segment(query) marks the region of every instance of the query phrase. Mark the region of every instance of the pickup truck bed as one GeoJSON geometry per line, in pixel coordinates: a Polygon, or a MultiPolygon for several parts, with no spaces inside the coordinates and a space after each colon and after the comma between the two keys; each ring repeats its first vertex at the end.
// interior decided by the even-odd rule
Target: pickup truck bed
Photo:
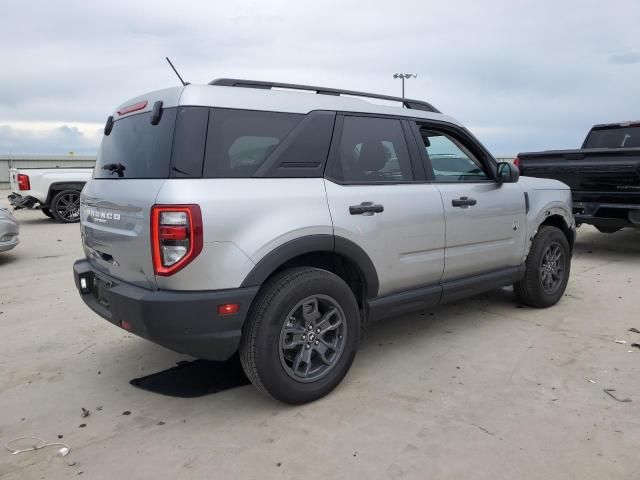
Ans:
{"type": "MultiPolygon", "coordinates": [[[[563,150],[528,153],[520,153],[516,161],[520,169],[522,175],[560,180],[572,189],[574,215],[577,223],[587,223],[596,226],[600,231],[611,233],[625,227],[640,228],[640,147],[623,147],[616,145],[608,148],[585,148],[574,150],[563,150]]],[[[606,127],[612,129],[624,125],[628,131],[628,124],[616,124],[606,127]]],[[[584,144],[589,147],[589,139],[592,135],[593,128],[584,144]]],[[[601,136],[605,126],[596,126],[601,136]]],[[[639,126],[637,135],[640,135],[639,126]]]]}

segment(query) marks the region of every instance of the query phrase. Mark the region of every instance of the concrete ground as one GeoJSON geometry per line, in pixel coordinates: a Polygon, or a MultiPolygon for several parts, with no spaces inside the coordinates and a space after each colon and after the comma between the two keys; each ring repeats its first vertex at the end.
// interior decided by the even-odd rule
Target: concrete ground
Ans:
{"type": "Polygon", "coordinates": [[[82,255],[78,225],[58,225],[38,212],[20,210],[21,243],[15,250],[0,257],[0,442],[27,435],[69,444],[72,453],[58,459],[55,447],[16,455],[0,450],[0,478],[5,479],[70,478],[79,475],[92,479],[286,478],[544,479],[636,479],[640,477],[640,350],[630,345],[640,341],[640,334],[629,332],[630,327],[640,328],[640,232],[625,231],[605,236],[588,227],[580,228],[568,290],[559,305],[544,311],[519,307],[508,289],[427,312],[373,325],[346,380],[329,396],[308,406],[290,407],[261,396],[251,385],[191,399],[164,396],[130,386],[129,379],[167,369],[185,358],[113,327],[86,308],[74,290],[71,262],[82,255]],[[619,398],[631,398],[631,402],[618,402],[602,391],[612,387],[619,398]],[[80,418],[82,407],[91,411],[90,417],[80,418]]]}

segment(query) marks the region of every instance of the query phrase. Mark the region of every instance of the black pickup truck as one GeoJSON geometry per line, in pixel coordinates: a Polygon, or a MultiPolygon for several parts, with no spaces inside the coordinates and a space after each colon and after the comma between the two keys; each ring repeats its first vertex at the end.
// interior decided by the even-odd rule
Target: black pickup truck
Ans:
{"type": "Polygon", "coordinates": [[[581,148],[577,150],[561,150],[527,153],[519,153],[514,162],[520,169],[521,175],[556,179],[570,186],[572,191],[574,216],[577,225],[584,223],[594,225],[600,232],[613,233],[625,227],[640,228],[640,121],[622,123],[595,125],[589,132],[581,148]]]}

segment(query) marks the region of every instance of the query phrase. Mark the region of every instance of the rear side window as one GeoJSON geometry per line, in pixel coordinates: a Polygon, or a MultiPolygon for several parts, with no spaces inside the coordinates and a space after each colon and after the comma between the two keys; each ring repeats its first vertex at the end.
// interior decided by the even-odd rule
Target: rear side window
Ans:
{"type": "Polygon", "coordinates": [[[584,146],[584,148],[635,148],[640,147],[640,125],[625,127],[614,127],[594,129],[589,134],[584,146]]]}
{"type": "Polygon", "coordinates": [[[345,116],[338,148],[333,163],[329,177],[339,181],[359,183],[382,183],[405,182],[414,180],[410,159],[403,131],[399,120],[393,119],[366,117],[345,116]]]}
{"type": "Polygon", "coordinates": [[[151,124],[151,111],[126,117],[115,121],[111,133],[103,138],[96,162],[93,177],[101,179],[168,178],[171,158],[172,143],[176,116],[176,108],[163,109],[160,121],[156,126],[151,124]]]}
{"type": "Polygon", "coordinates": [[[296,114],[228,109],[212,109],[210,113],[203,176],[210,178],[234,178],[251,177],[284,139],[302,119],[304,115],[296,114]]]}

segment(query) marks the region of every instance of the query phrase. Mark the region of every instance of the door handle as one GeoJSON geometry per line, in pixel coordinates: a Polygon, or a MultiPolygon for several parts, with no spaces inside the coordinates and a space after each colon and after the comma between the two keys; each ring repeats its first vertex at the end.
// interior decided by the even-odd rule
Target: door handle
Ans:
{"type": "Polygon", "coordinates": [[[455,207],[467,208],[467,207],[476,205],[477,201],[474,199],[464,196],[466,197],[461,197],[458,199],[453,199],[452,202],[452,206],[455,207]]]}
{"type": "Polygon", "coordinates": [[[377,204],[372,203],[374,202],[363,202],[359,205],[353,205],[349,207],[349,211],[351,215],[372,215],[376,213],[383,213],[384,209],[383,205],[377,204]]]}

